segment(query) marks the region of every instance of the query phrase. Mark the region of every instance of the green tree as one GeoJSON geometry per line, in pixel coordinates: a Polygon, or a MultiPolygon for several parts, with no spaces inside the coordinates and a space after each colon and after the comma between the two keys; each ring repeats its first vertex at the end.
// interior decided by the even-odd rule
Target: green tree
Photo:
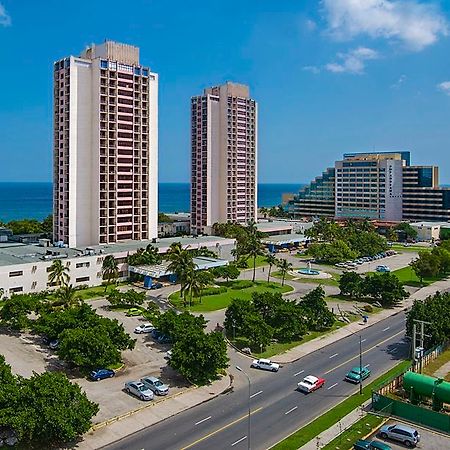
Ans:
{"type": "Polygon", "coordinates": [[[139,292],[133,289],[130,289],[123,293],[123,302],[127,305],[133,307],[142,305],[144,303],[146,296],[145,292],[139,292]]]}
{"type": "Polygon", "coordinates": [[[143,313],[144,317],[151,321],[152,323],[157,320],[157,319],[161,313],[160,314],[160,310],[158,306],[155,302],[151,301],[150,300],[147,304],[147,308],[145,312],[143,313]]]}
{"type": "Polygon", "coordinates": [[[202,297],[204,289],[208,286],[214,282],[214,276],[212,272],[208,270],[201,270],[203,271],[198,271],[197,280],[198,293],[199,298],[199,302],[202,303],[202,297]]]}
{"type": "Polygon", "coordinates": [[[187,331],[194,331],[199,333],[203,331],[206,326],[206,322],[203,315],[195,316],[187,312],[183,312],[179,314],[172,310],[168,310],[168,311],[158,316],[154,322],[155,327],[163,333],[171,338],[173,343],[183,339],[184,336],[187,331]]]}
{"type": "Polygon", "coordinates": [[[19,441],[19,447],[23,448],[36,445],[47,448],[53,447],[57,444],[63,444],[76,438],[89,430],[92,418],[99,410],[98,405],[90,401],[78,385],[69,381],[66,375],[56,372],[34,373],[32,377],[28,379],[8,375],[9,366],[5,365],[3,357],[0,357],[0,373],[6,374],[7,384],[0,383],[0,390],[2,394],[7,394],[7,398],[0,394],[0,422],[4,427],[11,428],[15,433],[19,441]]]}
{"type": "Polygon", "coordinates": [[[62,332],[59,336],[59,340],[58,355],[65,361],[86,371],[93,369],[107,367],[119,363],[121,360],[120,352],[111,340],[108,334],[99,332],[101,330],[75,328],[77,329],[68,329],[62,332]]]}
{"type": "Polygon", "coordinates": [[[414,320],[421,320],[432,323],[426,326],[426,332],[424,340],[424,345],[425,349],[429,349],[437,345],[443,344],[450,339],[450,322],[448,319],[450,316],[450,294],[447,292],[443,293],[437,292],[433,295],[428,297],[424,300],[415,300],[411,308],[407,313],[406,329],[408,336],[412,337],[412,333],[414,320]]]}
{"type": "Polygon", "coordinates": [[[159,212],[158,215],[158,223],[173,223],[173,220],[167,215],[161,212],[159,212]]]}
{"type": "Polygon", "coordinates": [[[409,296],[399,279],[394,274],[388,273],[381,274],[377,274],[367,275],[364,282],[364,293],[381,304],[384,308],[394,306],[409,296]]]}
{"type": "Polygon", "coordinates": [[[255,222],[250,222],[246,229],[247,233],[247,239],[244,247],[244,251],[246,258],[252,259],[253,263],[253,269],[252,282],[255,282],[256,266],[256,260],[258,256],[262,256],[264,253],[263,246],[261,240],[261,233],[257,230],[255,222]]]}
{"type": "Polygon", "coordinates": [[[14,235],[21,234],[38,234],[43,232],[42,225],[38,220],[34,219],[24,219],[20,220],[13,220],[7,223],[7,228],[11,229],[14,235]]]}
{"type": "Polygon", "coordinates": [[[285,278],[288,272],[292,270],[293,268],[292,264],[287,261],[286,259],[282,258],[283,259],[279,259],[277,264],[282,277],[282,286],[284,286],[285,278]]]}
{"type": "Polygon", "coordinates": [[[319,286],[306,294],[300,303],[300,305],[304,310],[309,330],[320,331],[329,328],[335,323],[335,315],[329,310],[325,300],[325,292],[320,284],[319,286]]]}
{"type": "Polygon", "coordinates": [[[205,333],[194,329],[186,329],[183,338],[176,341],[172,349],[172,355],[170,361],[170,365],[189,380],[194,383],[201,385],[207,384],[217,378],[218,374],[228,366],[227,348],[222,334],[218,332],[205,333]]]}
{"type": "Polygon", "coordinates": [[[68,285],[70,279],[69,270],[68,266],[64,265],[60,259],[55,259],[52,263],[49,270],[48,275],[48,281],[50,284],[54,284],[58,286],[68,285]]]}
{"type": "Polygon", "coordinates": [[[17,330],[22,330],[30,327],[32,323],[28,316],[33,312],[37,310],[42,301],[40,296],[29,294],[20,294],[18,295],[14,295],[10,298],[5,300],[3,306],[0,310],[0,315],[1,325],[17,330]]]}
{"type": "Polygon", "coordinates": [[[349,296],[355,298],[361,295],[363,291],[363,287],[364,281],[363,277],[357,273],[353,271],[345,272],[340,276],[339,284],[340,292],[343,295],[349,296]]]}
{"type": "Polygon", "coordinates": [[[439,266],[438,273],[442,275],[444,275],[450,272],[450,251],[444,247],[440,246],[436,247],[434,247],[431,254],[437,258],[439,262],[439,266]]]}
{"type": "Polygon", "coordinates": [[[438,257],[434,254],[428,251],[420,251],[417,258],[409,264],[412,269],[420,280],[420,283],[423,284],[423,277],[434,277],[438,274],[440,266],[440,262],[438,257]]]}
{"type": "Polygon", "coordinates": [[[247,317],[246,320],[244,335],[249,339],[250,346],[254,349],[259,351],[263,351],[270,343],[271,339],[273,335],[273,329],[263,319],[259,314],[252,314],[247,317]]]}
{"type": "Polygon", "coordinates": [[[105,289],[105,293],[107,290],[107,286],[118,279],[119,273],[117,261],[113,255],[107,255],[104,259],[102,265],[102,276],[105,281],[106,279],[105,289]]]}
{"type": "Polygon", "coordinates": [[[80,300],[77,294],[77,290],[71,285],[62,285],[54,294],[55,300],[52,304],[53,307],[60,307],[67,308],[72,307],[79,304],[80,300]]]}
{"type": "Polygon", "coordinates": [[[187,281],[190,273],[197,268],[193,260],[193,256],[187,249],[183,249],[180,243],[175,243],[170,246],[167,256],[169,263],[168,270],[175,274],[181,286],[180,291],[180,295],[183,300],[185,306],[187,303],[185,294],[186,294],[187,281]]]}
{"type": "Polygon", "coordinates": [[[133,254],[128,256],[127,259],[128,264],[132,266],[147,265],[151,265],[160,264],[162,261],[162,257],[159,253],[159,249],[151,244],[148,244],[145,249],[140,248],[133,254]]]}
{"type": "Polygon", "coordinates": [[[224,325],[228,336],[245,336],[247,328],[247,322],[249,317],[257,312],[252,302],[244,298],[233,298],[225,313],[224,325]]]}
{"type": "Polygon", "coordinates": [[[240,273],[240,272],[236,264],[230,263],[229,265],[217,267],[213,269],[212,270],[213,275],[217,278],[224,278],[228,284],[230,279],[233,280],[237,279],[240,273]]]}
{"type": "Polygon", "coordinates": [[[308,248],[308,255],[310,255],[318,261],[326,263],[333,264],[344,261],[349,260],[356,258],[358,253],[352,250],[349,246],[346,241],[338,239],[330,243],[315,243],[311,244],[308,248]]]}
{"type": "Polygon", "coordinates": [[[49,215],[42,221],[41,226],[42,231],[48,234],[52,234],[53,232],[53,215],[49,215]]]}
{"type": "Polygon", "coordinates": [[[318,221],[314,223],[313,227],[312,227],[305,231],[305,236],[309,237],[318,241],[327,242],[333,241],[342,237],[343,231],[342,227],[335,222],[326,218],[322,217],[318,221]]]}
{"type": "Polygon", "coordinates": [[[113,289],[108,293],[106,297],[110,304],[116,306],[124,303],[124,293],[119,290],[116,288],[114,289],[113,289]]]}
{"type": "Polygon", "coordinates": [[[274,337],[281,341],[288,342],[300,339],[307,331],[307,322],[305,318],[303,309],[297,305],[295,301],[284,301],[278,305],[273,319],[274,337]]]}
{"type": "Polygon", "coordinates": [[[417,230],[413,228],[410,224],[406,222],[402,222],[395,227],[396,232],[402,236],[404,240],[413,240],[417,238],[417,230]]]}
{"type": "Polygon", "coordinates": [[[274,254],[270,253],[266,255],[265,260],[268,263],[269,267],[268,273],[267,282],[270,282],[270,278],[272,267],[277,265],[278,261],[274,254]]]}

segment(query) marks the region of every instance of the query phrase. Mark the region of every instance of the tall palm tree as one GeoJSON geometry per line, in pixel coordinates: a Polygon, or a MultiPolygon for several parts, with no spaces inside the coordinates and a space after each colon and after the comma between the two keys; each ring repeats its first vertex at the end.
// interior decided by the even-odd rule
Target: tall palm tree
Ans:
{"type": "Polygon", "coordinates": [[[112,255],[107,255],[103,261],[102,268],[102,275],[104,280],[106,280],[105,289],[105,293],[108,288],[108,284],[111,284],[111,281],[119,279],[119,268],[117,264],[116,258],[112,255]]]}
{"type": "Polygon", "coordinates": [[[186,304],[185,291],[188,279],[191,276],[190,273],[195,270],[195,264],[193,261],[193,255],[187,249],[183,249],[180,243],[173,243],[167,253],[167,257],[170,263],[169,262],[168,270],[175,274],[181,286],[180,294],[183,299],[186,304]]]}
{"type": "Polygon", "coordinates": [[[270,280],[270,278],[272,266],[277,265],[278,261],[274,254],[270,253],[266,256],[265,260],[269,265],[269,267],[267,281],[268,283],[270,280]]]}
{"type": "Polygon", "coordinates": [[[214,279],[214,276],[210,271],[206,270],[201,270],[203,271],[198,271],[197,282],[199,289],[199,302],[202,303],[202,296],[204,288],[213,283],[214,279]]]}
{"type": "Polygon", "coordinates": [[[293,265],[283,258],[284,259],[280,259],[278,263],[278,268],[279,268],[282,275],[282,286],[284,286],[285,279],[286,275],[293,267],[293,265]]]}
{"type": "Polygon", "coordinates": [[[66,285],[67,286],[70,280],[69,269],[65,264],[64,266],[60,259],[55,259],[52,263],[50,267],[48,278],[49,283],[53,284],[54,282],[58,286],[66,285]]]}
{"type": "Polygon", "coordinates": [[[119,274],[117,261],[113,255],[107,255],[104,259],[102,265],[102,277],[106,280],[105,289],[105,294],[108,286],[112,280],[117,280],[119,274]]]}
{"type": "Polygon", "coordinates": [[[257,230],[255,222],[251,221],[248,225],[246,229],[247,233],[247,239],[245,245],[245,257],[253,259],[253,271],[252,282],[256,281],[255,280],[256,266],[256,258],[264,254],[263,250],[263,246],[261,242],[261,233],[257,230]]]}

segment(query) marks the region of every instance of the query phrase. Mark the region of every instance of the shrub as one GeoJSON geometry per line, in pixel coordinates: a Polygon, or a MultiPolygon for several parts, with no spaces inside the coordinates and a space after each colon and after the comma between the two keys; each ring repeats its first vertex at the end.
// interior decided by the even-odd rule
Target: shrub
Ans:
{"type": "Polygon", "coordinates": [[[364,311],[369,313],[373,312],[373,307],[370,305],[365,305],[363,308],[364,311]]]}
{"type": "Polygon", "coordinates": [[[203,290],[202,295],[203,296],[208,296],[221,294],[227,292],[227,288],[225,287],[211,287],[203,290]]]}
{"type": "Polygon", "coordinates": [[[233,283],[230,287],[231,289],[236,290],[244,289],[252,287],[253,285],[252,281],[248,280],[240,280],[240,281],[233,283]]]}

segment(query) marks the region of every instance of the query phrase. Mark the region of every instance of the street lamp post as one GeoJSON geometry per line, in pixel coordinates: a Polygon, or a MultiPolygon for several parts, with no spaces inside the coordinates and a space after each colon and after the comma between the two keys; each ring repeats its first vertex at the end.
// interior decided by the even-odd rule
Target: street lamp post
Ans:
{"type": "Polygon", "coordinates": [[[240,367],[236,365],[236,369],[241,372],[246,376],[248,383],[248,436],[247,434],[248,450],[252,449],[251,448],[251,441],[250,437],[251,427],[251,381],[249,375],[240,367]]]}
{"type": "Polygon", "coordinates": [[[360,374],[359,393],[361,394],[363,393],[363,389],[362,368],[363,370],[362,363],[362,345],[361,334],[359,337],[359,361],[360,369],[359,367],[360,374]]]}

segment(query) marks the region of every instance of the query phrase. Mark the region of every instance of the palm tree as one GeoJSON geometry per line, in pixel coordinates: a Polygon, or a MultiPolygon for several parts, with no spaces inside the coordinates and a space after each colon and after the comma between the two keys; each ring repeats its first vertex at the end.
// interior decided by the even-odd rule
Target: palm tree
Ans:
{"type": "Polygon", "coordinates": [[[287,261],[287,260],[283,258],[284,259],[280,259],[278,263],[278,268],[279,268],[282,275],[282,286],[284,286],[285,278],[287,273],[293,268],[292,264],[287,261]]]}
{"type": "Polygon", "coordinates": [[[0,300],[1,300],[4,294],[4,288],[0,288],[0,300]]]}
{"type": "Polygon", "coordinates": [[[106,280],[105,289],[105,294],[108,286],[112,280],[117,280],[119,275],[118,266],[117,262],[113,255],[108,255],[103,259],[102,270],[102,277],[106,280]]]}
{"type": "Polygon", "coordinates": [[[257,230],[255,222],[251,221],[248,225],[246,229],[248,236],[245,245],[245,254],[247,258],[253,258],[253,271],[252,282],[255,282],[256,264],[256,258],[264,254],[263,250],[263,246],[261,242],[261,234],[257,230]]]}
{"type": "Polygon", "coordinates": [[[214,279],[214,276],[210,271],[206,270],[201,270],[203,271],[198,271],[197,282],[199,289],[199,302],[202,303],[202,296],[204,288],[213,283],[214,279]]]}
{"type": "Polygon", "coordinates": [[[75,288],[71,285],[62,285],[55,293],[56,303],[58,303],[58,306],[63,306],[64,308],[68,308],[80,304],[80,299],[76,296],[77,292],[75,288]]]}
{"type": "Polygon", "coordinates": [[[48,278],[49,283],[59,286],[63,285],[67,286],[70,280],[69,269],[68,267],[64,265],[60,259],[55,259],[52,263],[50,267],[48,278]]]}
{"type": "Polygon", "coordinates": [[[269,264],[269,268],[267,282],[271,281],[270,280],[270,278],[272,266],[277,265],[278,261],[278,259],[272,253],[268,253],[265,259],[265,261],[269,264]]]}
{"type": "Polygon", "coordinates": [[[189,308],[192,304],[193,296],[198,297],[201,289],[201,286],[199,282],[199,272],[195,270],[195,266],[187,270],[185,274],[185,292],[189,292],[189,308]]]}
{"type": "Polygon", "coordinates": [[[186,303],[185,294],[186,285],[191,272],[195,270],[195,265],[193,261],[193,255],[187,249],[183,249],[180,243],[173,243],[170,247],[167,253],[167,257],[170,262],[168,270],[175,274],[177,278],[181,285],[180,294],[183,299],[184,297],[184,303],[186,303]]]}

